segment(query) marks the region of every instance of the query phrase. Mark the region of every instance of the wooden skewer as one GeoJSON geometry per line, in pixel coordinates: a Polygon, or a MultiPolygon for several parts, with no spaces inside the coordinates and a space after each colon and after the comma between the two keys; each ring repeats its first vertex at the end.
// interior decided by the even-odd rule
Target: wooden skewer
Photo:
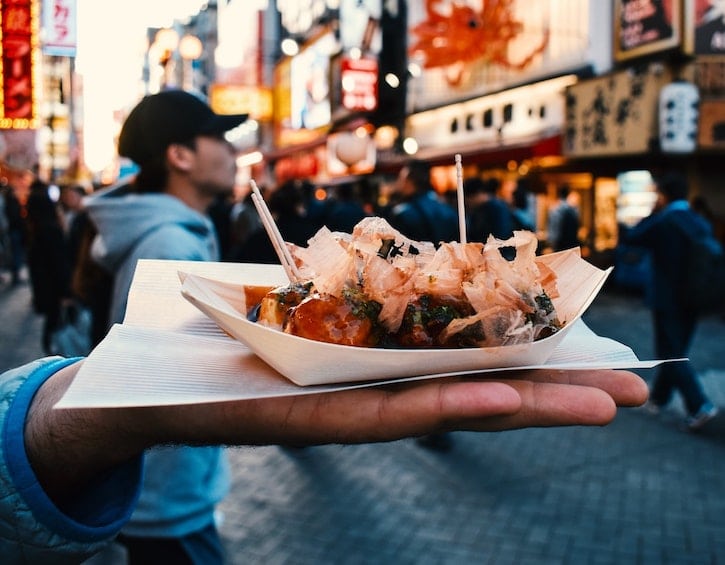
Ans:
{"type": "Polygon", "coordinates": [[[457,179],[457,203],[458,213],[459,233],[460,243],[467,243],[466,227],[465,206],[463,186],[462,159],[460,154],[455,154],[456,171],[457,179]]]}
{"type": "Polygon", "coordinates": [[[302,276],[273,218],[271,213],[264,200],[254,180],[250,180],[250,184],[252,191],[251,197],[259,214],[264,227],[278,256],[290,282],[297,282],[301,280],[302,276]]]}

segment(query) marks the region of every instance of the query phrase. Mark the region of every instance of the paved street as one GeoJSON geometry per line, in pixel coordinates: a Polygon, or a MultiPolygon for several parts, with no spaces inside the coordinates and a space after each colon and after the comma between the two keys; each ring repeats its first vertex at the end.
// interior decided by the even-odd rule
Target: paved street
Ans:
{"type": "MultiPolygon", "coordinates": [[[[492,434],[456,433],[454,451],[444,455],[423,450],[410,440],[386,444],[317,447],[300,450],[285,450],[275,447],[230,450],[234,471],[234,489],[221,508],[224,518],[222,530],[232,564],[382,564],[619,564],[725,564],[725,416],[719,416],[697,435],[682,430],[683,411],[679,402],[655,418],[638,409],[622,409],[612,425],[602,428],[533,429],[492,434]]],[[[652,358],[650,319],[639,298],[604,290],[584,318],[593,330],[629,344],[641,358],[652,358]]],[[[39,356],[39,319],[30,312],[29,287],[0,285],[0,370],[39,356]]],[[[725,408],[725,321],[713,316],[700,325],[691,357],[711,398],[725,408]]]]}

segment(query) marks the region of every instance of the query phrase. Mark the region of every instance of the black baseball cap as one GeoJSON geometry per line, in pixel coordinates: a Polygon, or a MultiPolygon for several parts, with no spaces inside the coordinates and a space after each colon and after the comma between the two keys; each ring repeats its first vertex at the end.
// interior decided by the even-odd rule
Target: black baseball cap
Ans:
{"type": "Polygon", "coordinates": [[[244,122],[247,118],[247,114],[236,114],[232,115],[216,114],[203,100],[192,94],[182,90],[166,90],[143,98],[131,111],[123,125],[119,136],[118,151],[119,155],[129,158],[139,165],[164,152],[170,144],[187,142],[200,135],[214,135],[223,134],[244,122]]]}

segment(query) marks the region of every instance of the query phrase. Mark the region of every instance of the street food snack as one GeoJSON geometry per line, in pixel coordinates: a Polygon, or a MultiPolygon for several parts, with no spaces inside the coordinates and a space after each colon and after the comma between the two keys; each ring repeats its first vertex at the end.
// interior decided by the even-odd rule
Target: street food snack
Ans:
{"type": "Polygon", "coordinates": [[[552,301],[558,296],[555,272],[535,256],[537,241],[533,233],[518,230],[509,240],[490,239],[485,243],[442,242],[438,245],[408,239],[378,216],[361,220],[350,235],[322,228],[308,243],[307,247],[289,246],[300,277],[300,281],[269,290],[261,300],[249,298],[262,294],[259,289],[246,291],[250,317],[258,323],[297,336],[333,344],[383,348],[477,348],[524,344],[550,336],[563,328],[552,301]]]}

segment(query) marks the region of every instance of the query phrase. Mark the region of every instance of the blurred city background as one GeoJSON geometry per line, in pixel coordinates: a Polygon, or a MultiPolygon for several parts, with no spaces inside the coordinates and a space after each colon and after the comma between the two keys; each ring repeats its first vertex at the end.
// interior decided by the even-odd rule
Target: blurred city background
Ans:
{"type": "Polygon", "coordinates": [[[547,239],[547,214],[561,185],[570,186],[569,200],[581,211],[580,237],[585,252],[596,264],[618,264],[616,276],[622,284],[641,285],[646,260],[634,251],[618,249],[619,232],[649,213],[655,198],[650,176],[673,166],[688,174],[692,197],[706,209],[722,237],[725,175],[720,163],[725,141],[725,28],[721,2],[536,0],[482,1],[373,0],[157,2],[106,3],[89,0],[30,0],[2,4],[3,66],[0,113],[0,151],[3,181],[23,196],[36,163],[43,179],[53,184],[80,183],[89,191],[133,172],[135,165],[116,156],[116,138],[127,113],[144,94],[180,87],[204,96],[218,113],[249,113],[250,119],[236,132],[239,170],[236,200],[246,196],[249,178],[270,189],[291,178],[311,181],[318,201],[335,194],[335,186],[354,182],[357,197],[373,212],[390,202],[391,180],[410,155],[431,163],[434,187],[443,197],[456,195],[455,153],[462,154],[465,176],[495,177],[501,181],[500,195],[509,201],[518,184],[530,190],[528,206],[541,242],[547,239]]]}
{"type": "MultiPolygon", "coordinates": [[[[11,193],[22,210],[35,178],[48,183],[56,200],[64,186],[76,186],[86,195],[133,175],[137,167],[116,153],[117,135],[129,112],[144,95],[175,87],[203,97],[217,113],[250,115],[234,133],[238,172],[234,194],[213,210],[224,250],[253,180],[269,193],[291,180],[302,188],[305,213],[352,198],[368,214],[383,214],[395,201],[395,177],[412,157],[429,163],[435,193],[455,206],[457,182],[455,155],[460,153],[466,178],[496,179],[500,199],[527,212],[544,254],[552,249],[549,218],[563,186],[579,217],[578,236],[584,257],[599,267],[616,267],[605,288],[584,317],[594,330],[630,345],[641,359],[653,357],[652,326],[643,300],[651,271],[647,252],[621,243],[623,234],[652,211],[656,197],[652,178],[674,168],[688,177],[690,202],[708,219],[721,242],[725,232],[725,3],[712,0],[249,0],[178,1],[18,0],[0,3],[0,206],[11,193]]],[[[630,563],[715,564],[725,562],[725,425],[720,415],[695,435],[682,430],[683,407],[677,403],[655,418],[641,409],[622,409],[615,423],[603,429],[529,430],[491,435],[457,434],[451,453],[424,452],[411,441],[392,444],[283,450],[275,447],[233,451],[235,486],[223,506],[222,532],[232,563],[630,563]]],[[[0,371],[43,355],[40,318],[33,310],[27,268],[13,243],[3,210],[0,221],[0,371]]],[[[690,355],[712,402],[725,406],[724,313],[713,310],[700,323],[690,355]]]]}

